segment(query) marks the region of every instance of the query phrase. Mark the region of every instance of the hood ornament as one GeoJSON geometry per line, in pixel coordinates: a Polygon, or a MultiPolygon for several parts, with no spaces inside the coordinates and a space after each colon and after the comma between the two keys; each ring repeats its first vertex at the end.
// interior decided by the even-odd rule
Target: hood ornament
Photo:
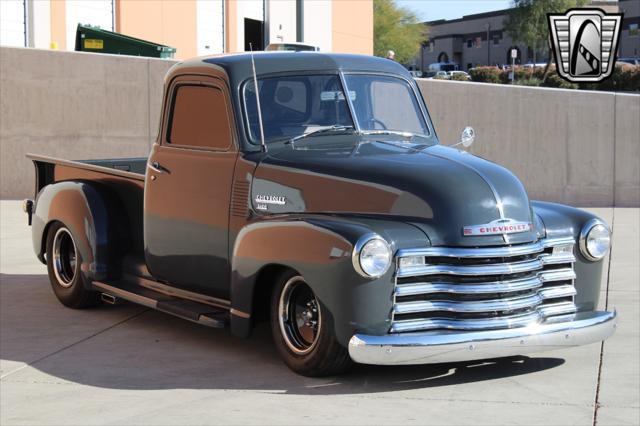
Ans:
{"type": "Polygon", "coordinates": [[[474,236],[497,235],[502,235],[527,232],[533,230],[533,224],[530,222],[524,222],[511,219],[500,219],[484,224],[463,226],[463,236],[474,236]]]}

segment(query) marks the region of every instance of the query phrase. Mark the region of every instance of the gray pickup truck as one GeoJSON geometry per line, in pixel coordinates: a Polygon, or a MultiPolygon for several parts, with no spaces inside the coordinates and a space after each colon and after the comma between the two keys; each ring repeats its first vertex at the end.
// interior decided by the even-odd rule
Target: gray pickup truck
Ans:
{"type": "Polygon", "coordinates": [[[287,365],[298,373],[315,376],[344,372],[352,362],[385,365],[435,363],[500,357],[598,342],[613,334],[617,314],[597,309],[603,263],[610,246],[609,226],[593,214],[567,206],[530,200],[521,182],[509,170],[465,152],[475,135],[467,127],[459,143],[449,147],[441,145],[417,85],[405,69],[392,61],[370,57],[309,52],[255,54],[255,71],[251,55],[241,54],[189,60],[175,65],[167,75],[158,137],[147,158],[71,161],[32,156],[36,172],[36,198],[25,202],[37,257],[47,265],[53,291],[64,305],[77,309],[125,299],[211,327],[229,327],[233,334],[247,337],[258,320],[270,321],[276,347],[287,365]]]}

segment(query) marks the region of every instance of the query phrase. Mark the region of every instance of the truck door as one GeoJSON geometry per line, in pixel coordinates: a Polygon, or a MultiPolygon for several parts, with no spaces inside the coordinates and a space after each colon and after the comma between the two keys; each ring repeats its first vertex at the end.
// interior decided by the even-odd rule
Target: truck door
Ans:
{"type": "Polygon", "coordinates": [[[228,226],[231,186],[238,151],[229,93],[224,83],[217,78],[198,76],[180,76],[172,81],[168,89],[160,138],[153,148],[148,160],[145,185],[144,230],[146,263],[152,275],[158,279],[187,290],[228,299],[230,274],[228,239],[228,226]]]}

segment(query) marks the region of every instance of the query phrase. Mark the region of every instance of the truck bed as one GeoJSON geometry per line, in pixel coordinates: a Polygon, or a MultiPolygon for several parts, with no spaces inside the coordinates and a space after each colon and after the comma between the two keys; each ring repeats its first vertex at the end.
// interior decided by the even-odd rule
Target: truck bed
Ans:
{"type": "Polygon", "coordinates": [[[106,187],[119,199],[120,208],[125,211],[129,222],[129,231],[132,238],[132,255],[142,256],[143,250],[143,205],[145,172],[147,157],[110,159],[82,160],[73,161],[38,155],[27,154],[27,158],[34,162],[36,173],[35,197],[47,185],[64,181],[90,181],[106,187]]]}
{"type": "Polygon", "coordinates": [[[51,157],[32,154],[27,154],[27,157],[33,161],[36,168],[36,194],[46,185],[57,181],[68,180],[63,178],[73,169],[79,175],[93,174],[107,176],[116,176],[144,182],[144,179],[147,157],[107,159],[68,160],[51,157]]]}

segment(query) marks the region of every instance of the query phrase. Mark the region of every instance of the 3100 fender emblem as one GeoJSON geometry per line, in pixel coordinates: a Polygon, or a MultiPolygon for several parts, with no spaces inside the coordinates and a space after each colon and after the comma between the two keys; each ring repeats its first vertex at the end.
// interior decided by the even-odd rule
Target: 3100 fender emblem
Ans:
{"type": "Polygon", "coordinates": [[[286,199],[284,196],[266,195],[262,195],[258,194],[255,198],[256,208],[258,210],[268,210],[268,204],[275,205],[281,205],[281,206],[286,204],[286,199]]]}
{"type": "Polygon", "coordinates": [[[256,203],[270,204],[281,205],[285,205],[286,203],[286,199],[284,196],[266,195],[256,195],[255,199],[256,203]]]}

